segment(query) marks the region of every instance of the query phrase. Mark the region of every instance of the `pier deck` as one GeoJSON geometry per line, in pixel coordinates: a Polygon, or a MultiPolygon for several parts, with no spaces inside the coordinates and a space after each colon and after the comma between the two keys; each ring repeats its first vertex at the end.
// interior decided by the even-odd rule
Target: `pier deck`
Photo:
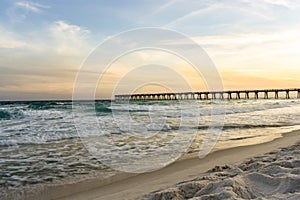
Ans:
{"type": "Polygon", "coordinates": [[[277,99],[281,98],[290,99],[291,97],[291,93],[296,93],[296,98],[300,98],[300,88],[292,88],[288,89],[271,89],[249,90],[243,90],[217,91],[195,92],[170,93],[164,93],[142,94],[125,94],[115,95],[115,100],[201,100],[222,99],[226,99],[230,100],[235,99],[268,99],[272,98],[277,99]]]}

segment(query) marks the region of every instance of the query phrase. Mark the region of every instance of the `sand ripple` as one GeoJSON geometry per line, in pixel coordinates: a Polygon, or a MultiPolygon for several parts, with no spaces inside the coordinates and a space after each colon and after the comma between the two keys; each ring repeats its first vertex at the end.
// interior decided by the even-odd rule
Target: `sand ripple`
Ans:
{"type": "Polygon", "coordinates": [[[188,181],[179,183],[172,187],[162,190],[153,192],[138,199],[149,200],[172,200],[191,199],[195,200],[218,199],[287,199],[300,199],[300,142],[299,144],[276,151],[271,152],[262,156],[258,156],[248,160],[238,166],[217,166],[210,170],[206,173],[195,179],[188,181]]]}

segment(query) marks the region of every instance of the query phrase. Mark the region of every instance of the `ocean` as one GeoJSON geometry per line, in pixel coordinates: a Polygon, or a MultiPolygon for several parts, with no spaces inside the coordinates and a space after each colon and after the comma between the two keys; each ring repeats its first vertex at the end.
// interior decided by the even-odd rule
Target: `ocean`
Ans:
{"type": "Polygon", "coordinates": [[[29,187],[33,185],[50,184],[58,184],[85,179],[98,176],[103,178],[108,177],[120,170],[128,171],[133,166],[129,164],[134,163],[136,172],[148,170],[145,166],[156,162],[148,169],[152,170],[166,165],[174,161],[182,155],[199,151],[204,139],[210,139],[211,135],[207,135],[210,129],[218,133],[217,143],[213,147],[213,151],[237,146],[254,144],[266,142],[282,136],[282,134],[294,130],[300,129],[300,99],[256,100],[249,100],[239,100],[225,101],[225,109],[220,108],[218,102],[206,101],[196,101],[196,105],[191,106],[190,101],[184,101],[180,104],[175,101],[140,101],[132,102],[128,105],[121,102],[111,101],[96,101],[94,107],[85,102],[78,102],[76,107],[69,101],[0,102],[0,189],[12,190],[16,188],[29,187]],[[212,128],[211,121],[216,116],[223,116],[219,119],[225,119],[217,126],[212,128]],[[97,119],[98,127],[88,129],[93,119],[97,119]],[[79,107],[88,112],[78,115],[76,114],[79,107]],[[84,132],[79,128],[84,127],[84,132]],[[141,158],[140,162],[135,161],[141,158]],[[146,160],[151,160],[148,164],[146,160]]]}

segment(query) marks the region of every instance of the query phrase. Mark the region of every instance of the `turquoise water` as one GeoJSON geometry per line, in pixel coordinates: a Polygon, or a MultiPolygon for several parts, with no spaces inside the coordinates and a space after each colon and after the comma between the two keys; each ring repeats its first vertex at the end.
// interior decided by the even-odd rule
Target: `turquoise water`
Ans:
{"type": "MultiPolygon", "coordinates": [[[[259,143],[279,137],[281,133],[299,129],[300,121],[300,100],[237,100],[226,102],[226,111],[215,102],[205,101],[197,101],[197,113],[187,100],[183,105],[170,101],[149,101],[131,102],[129,106],[121,102],[97,101],[94,108],[87,106],[83,108],[90,111],[74,120],[77,116],[72,112],[72,102],[64,101],[32,102],[0,102],[0,188],[11,188],[48,182],[63,181],[73,178],[115,171],[97,157],[102,154],[105,159],[115,159],[118,152],[123,152],[117,156],[134,155],[137,159],[141,156],[155,156],[158,147],[167,152],[180,149],[180,147],[168,142],[170,138],[182,136],[183,141],[190,133],[196,132],[194,140],[186,152],[194,152],[200,149],[204,137],[207,133],[207,129],[211,126],[212,108],[214,108],[214,115],[224,115],[224,126],[220,125],[212,128],[219,130],[221,135],[215,148],[220,149],[235,146],[259,143]],[[113,144],[102,149],[98,149],[97,156],[90,151],[82,140],[93,140],[97,137],[113,144]],[[92,129],[86,131],[86,134],[78,134],[75,123],[89,124],[91,117],[96,117],[100,125],[100,129],[96,132],[92,129]],[[137,140],[143,133],[148,133],[147,137],[137,140]],[[180,123],[183,115],[185,116],[185,124],[180,123]],[[95,116],[89,115],[95,111],[95,116]],[[130,128],[128,124],[130,120],[130,128]]],[[[193,138],[186,138],[188,142],[193,138]]]]}

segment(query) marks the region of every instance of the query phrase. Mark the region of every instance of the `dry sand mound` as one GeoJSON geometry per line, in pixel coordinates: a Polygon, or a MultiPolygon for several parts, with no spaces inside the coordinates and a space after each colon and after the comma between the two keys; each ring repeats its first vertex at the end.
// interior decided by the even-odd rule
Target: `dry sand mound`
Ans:
{"type": "Polygon", "coordinates": [[[191,199],[195,200],[218,199],[286,199],[300,200],[300,143],[297,144],[288,148],[284,148],[278,151],[274,151],[264,155],[255,157],[245,162],[238,166],[217,166],[210,170],[206,173],[195,179],[177,184],[173,187],[158,191],[153,192],[138,199],[149,200],[170,200],[191,199]]]}

